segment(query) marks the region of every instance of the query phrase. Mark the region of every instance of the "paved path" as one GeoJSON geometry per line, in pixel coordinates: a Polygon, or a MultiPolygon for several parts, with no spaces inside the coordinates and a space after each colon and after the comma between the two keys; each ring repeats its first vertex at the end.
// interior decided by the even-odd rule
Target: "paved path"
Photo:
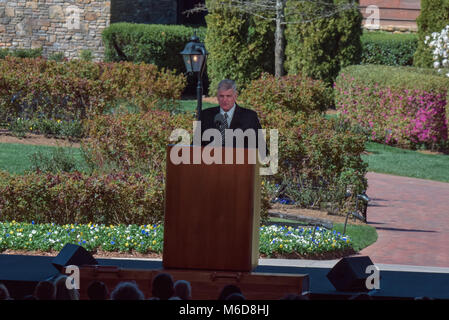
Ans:
{"type": "Polygon", "coordinates": [[[367,173],[368,187],[367,193],[371,200],[367,214],[369,224],[377,229],[378,239],[376,243],[362,250],[360,254],[369,256],[375,264],[391,264],[440,267],[449,267],[449,183],[438,182],[419,179],[374,173],[367,173]]]}

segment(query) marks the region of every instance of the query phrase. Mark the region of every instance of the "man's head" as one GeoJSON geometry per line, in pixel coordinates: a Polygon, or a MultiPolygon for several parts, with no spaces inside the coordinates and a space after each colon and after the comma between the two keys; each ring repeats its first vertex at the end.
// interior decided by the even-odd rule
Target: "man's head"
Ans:
{"type": "Polygon", "coordinates": [[[237,94],[236,85],[234,81],[233,80],[225,79],[220,82],[217,89],[217,98],[220,106],[222,110],[226,112],[228,111],[233,107],[235,103],[237,98],[237,94]]]}

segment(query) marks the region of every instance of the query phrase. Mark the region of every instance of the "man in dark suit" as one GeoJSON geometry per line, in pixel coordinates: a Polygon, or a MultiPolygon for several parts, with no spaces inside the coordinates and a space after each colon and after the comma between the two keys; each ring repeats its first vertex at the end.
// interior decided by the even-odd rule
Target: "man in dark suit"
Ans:
{"type": "MultiPolygon", "coordinates": [[[[219,106],[203,110],[200,117],[201,125],[201,136],[203,137],[204,132],[208,129],[222,129],[217,121],[217,114],[221,114],[223,117],[219,117],[224,125],[224,129],[241,129],[245,134],[243,139],[244,143],[243,148],[257,148],[258,144],[258,130],[262,129],[256,112],[255,111],[238,106],[236,102],[237,96],[235,81],[226,79],[220,82],[217,89],[217,97],[219,104],[219,106]],[[252,142],[250,137],[248,136],[251,132],[250,131],[254,132],[255,136],[254,142],[252,142]],[[251,129],[249,132],[245,130],[251,129]]],[[[239,147],[236,137],[235,135],[233,138],[233,147],[239,147]]],[[[202,146],[207,145],[214,140],[212,137],[211,141],[202,141],[202,146]]]]}

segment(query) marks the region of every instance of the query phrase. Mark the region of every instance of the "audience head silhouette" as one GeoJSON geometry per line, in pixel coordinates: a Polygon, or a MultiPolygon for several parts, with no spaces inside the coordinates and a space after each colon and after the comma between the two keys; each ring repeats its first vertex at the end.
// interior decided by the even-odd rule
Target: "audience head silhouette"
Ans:
{"type": "Polygon", "coordinates": [[[37,284],[37,285],[34,291],[34,295],[37,300],[54,300],[56,296],[56,289],[54,283],[50,281],[42,281],[37,284]]]}
{"type": "Polygon", "coordinates": [[[219,295],[218,300],[226,300],[227,297],[235,293],[242,294],[241,290],[238,286],[234,285],[230,284],[232,285],[227,285],[223,287],[219,295]]]}
{"type": "Polygon", "coordinates": [[[225,300],[245,300],[245,297],[240,293],[233,293],[229,295],[228,295],[225,300]]]}
{"type": "Polygon", "coordinates": [[[144,300],[144,296],[142,292],[141,292],[136,283],[132,282],[120,282],[115,288],[112,292],[111,295],[111,300],[144,300]]]}
{"type": "Polygon", "coordinates": [[[167,273],[159,273],[159,274],[155,276],[152,282],[152,296],[160,299],[161,300],[167,300],[174,295],[174,286],[173,279],[171,275],[167,273]]]}
{"type": "Polygon", "coordinates": [[[79,294],[77,290],[75,289],[68,289],[67,286],[66,282],[68,278],[66,275],[60,275],[55,281],[56,294],[55,297],[56,300],[79,300],[79,294]]]}
{"type": "Polygon", "coordinates": [[[9,292],[9,291],[5,285],[0,283],[0,300],[11,300],[11,298],[9,292]]]}
{"type": "Polygon", "coordinates": [[[175,282],[174,287],[175,295],[181,299],[184,300],[190,300],[191,298],[191,287],[190,282],[189,282],[185,280],[179,280],[175,282]]]}
{"type": "Polygon", "coordinates": [[[90,300],[108,300],[109,298],[109,294],[108,289],[104,283],[100,281],[95,280],[90,283],[87,290],[87,294],[90,300]]]}

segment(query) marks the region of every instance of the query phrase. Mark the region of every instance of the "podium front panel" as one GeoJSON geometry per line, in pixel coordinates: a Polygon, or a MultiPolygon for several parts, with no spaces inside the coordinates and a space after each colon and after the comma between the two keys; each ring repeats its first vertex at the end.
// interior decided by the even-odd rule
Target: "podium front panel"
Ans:
{"type": "MultiPolygon", "coordinates": [[[[260,199],[260,190],[259,167],[257,163],[248,163],[248,149],[239,150],[246,153],[246,160],[244,164],[218,164],[193,163],[194,147],[186,146],[184,152],[190,152],[190,163],[174,164],[170,158],[171,145],[167,154],[167,167],[165,201],[164,243],[163,260],[163,268],[244,271],[250,271],[257,266],[259,247],[260,199]]],[[[235,157],[236,149],[225,151],[224,147],[222,151],[223,161],[226,152],[233,152],[235,157]]]]}

